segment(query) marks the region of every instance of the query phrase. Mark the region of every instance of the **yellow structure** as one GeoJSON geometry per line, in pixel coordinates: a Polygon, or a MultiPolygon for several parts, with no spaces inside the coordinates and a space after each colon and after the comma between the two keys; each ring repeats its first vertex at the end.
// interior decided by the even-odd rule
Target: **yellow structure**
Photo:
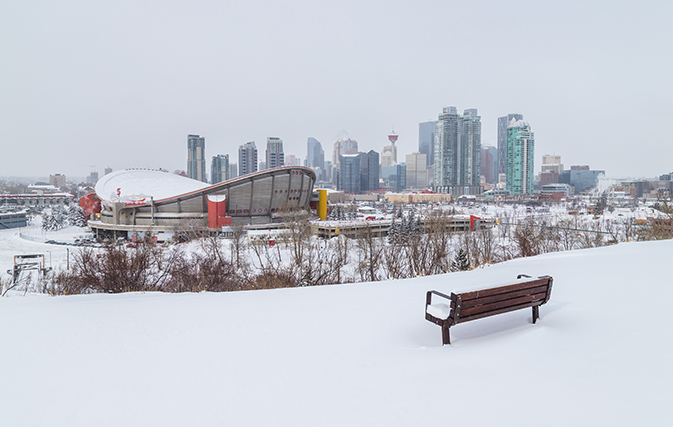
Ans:
{"type": "Polygon", "coordinates": [[[317,212],[320,219],[321,220],[326,220],[327,216],[327,190],[321,189],[322,190],[318,190],[319,199],[317,212]]]}

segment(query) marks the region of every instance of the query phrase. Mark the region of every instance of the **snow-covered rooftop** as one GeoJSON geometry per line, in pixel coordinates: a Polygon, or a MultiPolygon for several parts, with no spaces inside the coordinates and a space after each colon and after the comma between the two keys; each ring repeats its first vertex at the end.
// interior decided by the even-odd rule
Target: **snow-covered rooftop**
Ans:
{"type": "Polygon", "coordinates": [[[146,169],[128,169],[113,172],[100,178],[95,187],[97,195],[103,200],[109,201],[139,195],[157,200],[173,197],[208,187],[206,183],[166,172],[146,169]]]}
{"type": "Polygon", "coordinates": [[[530,126],[528,122],[524,120],[517,120],[513,118],[510,122],[508,126],[508,130],[510,128],[517,128],[530,127],[530,126]]]}

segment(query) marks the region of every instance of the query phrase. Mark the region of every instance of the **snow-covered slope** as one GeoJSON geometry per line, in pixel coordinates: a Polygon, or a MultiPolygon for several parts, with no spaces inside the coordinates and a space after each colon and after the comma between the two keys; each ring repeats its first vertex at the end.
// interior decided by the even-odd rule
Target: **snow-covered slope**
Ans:
{"type": "Polygon", "coordinates": [[[0,299],[0,426],[288,426],[531,425],[669,425],[673,415],[671,303],[673,294],[670,264],[673,241],[660,241],[558,253],[516,260],[475,271],[401,281],[220,294],[137,294],[54,297],[33,295],[0,299]],[[423,318],[425,292],[430,289],[445,291],[486,286],[512,279],[520,273],[555,277],[551,301],[540,309],[541,319],[533,326],[528,309],[452,327],[452,345],[442,347],[440,329],[423,318]]]}

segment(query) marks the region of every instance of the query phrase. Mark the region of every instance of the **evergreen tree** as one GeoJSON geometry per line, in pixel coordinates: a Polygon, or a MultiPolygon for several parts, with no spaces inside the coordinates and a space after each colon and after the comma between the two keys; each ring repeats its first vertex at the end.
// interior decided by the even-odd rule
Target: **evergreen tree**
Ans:
{"type": "Polygon", "coordinates": [[[84,227],[88,224],[83,210],[79,205],[75,204],[70,204],[66,209],[66,216],[67,218],[66,223],[71,226],[84,227]]]}
{"type": "Polygon", "coordinates": [[[42,223],[42,228],[46,231],[55,231],[63,227],[64,217],[63,212],[54,206],[53,208],[45,209],[42,215],[43,218],[42,223]]]}
{"type": "Polygon", "coordinates": [[[414,206],[410,212],[409,217],[407,221],[407,236],[417,236],[421,234],[420,217],[416,217],[416,207],[414,206]]]}
{"type": "Polygon", "coordinates": [[[46,231],[51,231],[53,215],[51,209],[47,209],[42,212],[42,229],[46,231]]]}
{"type": "Polygon", "coordinates": [[[470,265],[467,254],[465,250],[461,248],[456,256],[452,262],[451,271],[466,271],[470,269],[470,265]]]}
{"type": "Polygon", "coordinates": [[[388,241],[391,244],[398,244],[400,241],[400,234],[401,226],[400,222],[396,221],[396,217],[394,215],[390,227],[387,233],[388,241]]]}

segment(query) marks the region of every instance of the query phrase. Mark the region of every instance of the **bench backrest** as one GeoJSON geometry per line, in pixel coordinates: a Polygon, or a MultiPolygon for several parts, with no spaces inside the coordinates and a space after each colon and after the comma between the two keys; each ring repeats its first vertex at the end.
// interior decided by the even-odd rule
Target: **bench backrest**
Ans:
{"type": "Polygon", "coordinates": [[[510,285],[458,294],[451,293],[451,316],[455,324],[525,308],[541,305],[549,301],[553,279],[548,275],[535,279],[510,285]]]}

